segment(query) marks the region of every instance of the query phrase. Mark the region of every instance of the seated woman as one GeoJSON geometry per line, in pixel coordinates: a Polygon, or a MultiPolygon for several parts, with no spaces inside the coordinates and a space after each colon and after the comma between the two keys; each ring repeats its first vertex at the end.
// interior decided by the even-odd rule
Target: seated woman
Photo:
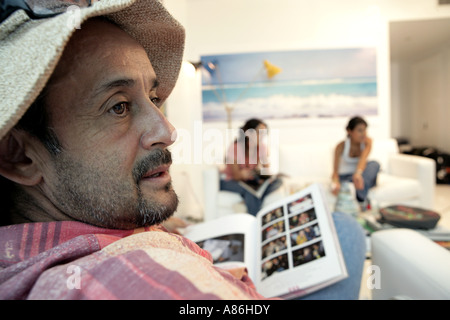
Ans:
{"type": "Polygon", "coordinates": [[[356,190],[356,197],[362,211],[366,210],[369,202],[367,196],[370,188],[376,185],[376,180],[380,167],[377,161],[367,161],[372,147],[372,139],[368,137],[366,132],[368,124],[363,118],[357,116],[350,119],[346,128],[347,132],[347,138],[336,146],[335,150],[332,179],[333,185],[333,192],[336,196],[339,193],[342,182],[347,181],[353,182],[356,190]]]}
{"type": "Polygon", "coordinates": [[[280,187],[282,182],[279,178],[272,177],[267,173],[269,164],[267,146],[262,142],[264,134],[267,134],[267,125],[262,121],[258,119],[249,119],[240,130],[238,137],[230,146],[227,152],[226,159],[226,166],[224,172],[224,177],[220,182],[220,189],[233,192],[239,193],[242,197],[250,214],[255,215],[259,211],[266,196],[280,187]]]}

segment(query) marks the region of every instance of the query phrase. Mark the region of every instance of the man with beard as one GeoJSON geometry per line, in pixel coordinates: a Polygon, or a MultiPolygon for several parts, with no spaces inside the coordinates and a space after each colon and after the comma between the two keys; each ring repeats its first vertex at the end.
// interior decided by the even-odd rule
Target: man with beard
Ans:
{"type": "Polygon", "coordinates": [[[174,214],[178,203],[169,172],[171,157],[168,148],[175,140],[175,129],[165,117],[160,108],[175,84],[181,64],[184,42],[184,30],[157,0],[127,0],[77,1],[81,28],[68,27],[69,11],[59,9],[72,1],[41,1],[36,3],[48,5],[43,12],[20,1],[6,1],[2,9],[0,31],[1,89],[0,167],[3,203],[1,217],[5,226],[0,229],[0,299],[250,299],[261,298],[246,275],[229,272],[213,266],[210,254],[185,238],[169,232],[161,225],[174,214]]]}

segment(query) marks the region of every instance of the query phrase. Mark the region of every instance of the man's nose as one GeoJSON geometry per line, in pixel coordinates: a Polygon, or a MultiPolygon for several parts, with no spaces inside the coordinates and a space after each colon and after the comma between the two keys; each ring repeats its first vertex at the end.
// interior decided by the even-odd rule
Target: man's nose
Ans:
{"type": "Polygon", "coordinates": [[[167,119],[161,111],[161,110],[154,106],[149,107],[151,110],[145,115],[146,119],[145,124],[147,129],[142,135],[140,139],[140,143],[143,148],[148,150],[157,145],[165,146],[169,146],[175,142],[176,138],[176,132],[175,128],[167,119]]]}

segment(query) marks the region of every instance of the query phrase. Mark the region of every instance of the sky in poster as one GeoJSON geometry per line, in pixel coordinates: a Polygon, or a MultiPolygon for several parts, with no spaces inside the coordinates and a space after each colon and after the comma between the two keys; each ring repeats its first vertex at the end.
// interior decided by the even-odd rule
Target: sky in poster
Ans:
{"type": "Polygon", "coordinates": [[[226,121],[225,103],[233,109],[233,119],[244,120],[257,115],[266,119],[277,118],[310,117],[327,117],[348,116],[356,114],[365,115],[377,115],[377,108],[376,48],[356,48],[354,49],[328,49],[234,54],[202,56],[202,87],[203,117],[205,121],[226,121]],[[264,68],[264,59],[283,70],[274,77],[269,80],[264,68]],[[208,68],[211,63],[215,65],[215,69],[208,68]]]}

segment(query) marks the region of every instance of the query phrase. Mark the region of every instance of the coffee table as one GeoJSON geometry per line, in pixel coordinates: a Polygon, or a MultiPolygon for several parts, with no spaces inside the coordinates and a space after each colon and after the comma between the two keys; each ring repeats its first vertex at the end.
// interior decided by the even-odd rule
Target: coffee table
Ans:
{"type": "MultiPolygon", "coordinates": [[[[366,231],[369,244],[370,246],[370,235],[374,232],[379,230],[394,229],[398,227],[380,221],[381,216],[377,207],[372,209],[362,213],[357,218],[366,231]]],[[[450,250],[450,229],[443,226],[438,223],[435,228],[431,229],[412,229],[418,232],[429,238],[429,239],[450,250]]]]}

